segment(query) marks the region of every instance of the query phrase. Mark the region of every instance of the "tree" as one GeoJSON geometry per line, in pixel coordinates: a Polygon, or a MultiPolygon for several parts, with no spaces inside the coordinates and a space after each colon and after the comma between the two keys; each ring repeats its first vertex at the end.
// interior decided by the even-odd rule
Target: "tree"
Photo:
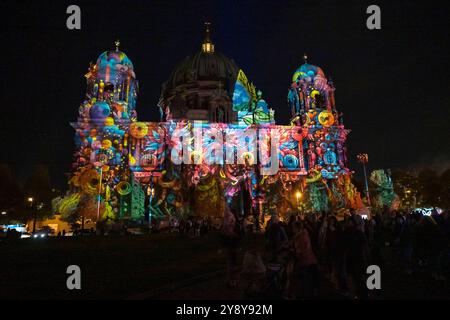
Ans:
{"type": "Polygon", "coordinates": [[[23,200],[23,207],[25,215],[23,218],[28,219],[33,218],[35,213],[37,215],[37,219],[44,219],[53,215],[52,208],[52,201],[56,195],[53,188],[52,190],[48,166],[40,165],[36,165],[30,177],[29,176],[24,185],[23,192],[24,197],[23,200]],[[31,203],[26,200],[30,197],[34,199],[31,203]]]}
{"type": "Polygon", "coordinates": [[[397,169],[392,171],[392,176],[394,191],[399,197],[400,203],[400,209],[409,211],[416,207],[419,196],[419,189],[418,180],[416,176],[411,172],[397,169]]]}
{"type": "Polygon", "coordinates": [[[378,169],[380,170],[373,170],[370,176],[370,181],[373,186],[373,190],[371,199],[373,203],[373,205],[379,208],[387,207],[391,208],[394,204],[394,201],[399,197],[395,194],[393,184],[389,170],[378,169]]]}
{"type": "Polygon", "coordinates": [[[440,193],[440,206],[444,209],[450,209],[450,169],[447,169],[441,174],[440,179],[441,192],[440,193]]]}
{"type": "Polygon", "coordinates": [[[9,165],[5,164],[0,164],[0,212],[7,212],[7,215],[2,219],[16,220],[18,212],[17,208],[22,201],[22,194],[20,186],[9,165]]]}
{"type": "Polygon", "coordinates": [[[438,175],[434,170],[428,169],[424,169],[418,173],[418,186],[420,194],[420,199],[421,205],[428,207],[438,207],[440,203],[441,188],[441,184],[438,175]]]}

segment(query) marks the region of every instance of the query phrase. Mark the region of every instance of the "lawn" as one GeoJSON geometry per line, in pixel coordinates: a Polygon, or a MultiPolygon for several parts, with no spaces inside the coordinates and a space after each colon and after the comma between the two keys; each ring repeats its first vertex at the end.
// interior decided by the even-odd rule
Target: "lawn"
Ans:
{"type": "MultiPolygon", "coordinates": [[[[87,299],[91,298],[102,299],[122,299],[189,278],[225,268],[225,256],[222,251],[218,235],[210,232],[206,237],[193,239],[183,238],[176,234],[157,234],[142,236],[103,237],[28,239],[0,243],[1,264],[0,269],[0,299],[46,299],[50,298],[65,299],[87,299]],[[81,269],[82,277],[81,290],[67,290],[66,285],[66,268],[70,265],[78,265],[81,269]]],[[[252,236],[245,240],[242,252],[250,248],[260,247],[263,243],[260,236],[252,236]]]]}

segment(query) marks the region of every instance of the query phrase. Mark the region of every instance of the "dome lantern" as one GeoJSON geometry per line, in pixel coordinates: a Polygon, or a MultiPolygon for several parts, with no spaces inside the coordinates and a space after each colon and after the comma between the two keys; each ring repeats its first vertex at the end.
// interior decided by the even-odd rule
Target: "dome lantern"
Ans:
{"type": "Polygon", "coordinates": [[[202,52],[207,53],[214,53],[214,45],[211,40],[210,35],[211,31],[210,26],[211,28],[211,23],[209,22],[205,22],[204,25],[205,30],[205,34],[204,39],[202,45],[202,52]]]}

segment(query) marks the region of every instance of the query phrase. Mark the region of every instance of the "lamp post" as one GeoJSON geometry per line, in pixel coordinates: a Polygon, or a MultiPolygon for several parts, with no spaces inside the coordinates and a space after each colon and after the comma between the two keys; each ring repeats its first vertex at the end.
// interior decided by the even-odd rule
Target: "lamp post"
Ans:
{"type": "Polygon", "coordinates": [[[100,168],[100,172],[99,189],[98,196],[97,213],[97,221],[99,221],[100,213],[100,208],[101,196],[103,172],[103,165],[101,165],[100,168]]]}
{"type": "Polygon", "coordinates": [[[364,153],[362,154],[358,154],[357,157],[358,162],[359,162],[363,165],[363,169],[365,182],[365,190],[366,194],[367,202],[369,206],[371,205],[370,196],[369,192],[368,183],[366,171],[366,165],[368,162],[368,154],[364,153]]]}
{"type": "Polygon", "coordinates": [[[147,194],[149,197],[149,222],[150,232],[151,230],[151,220],[152,216],[151,205],[153,198],[155,194],[155,190],[154,187],[149,185],[147,189],[147,194]]]}
{"type": "Polygon", "coordinates": [[[99,185],[98,197],[97,210],[97,221],[99,221],[100,215],[100,210],[101,198],[102,188],[103,170],[103,166],[106,162],[107,164],[107,159],[103,159],[103,158],[96,162],[95,161],[94,165],[96,168],[100,170],[99,185]]]}
{"type": "MultiPolygon", "coordinates": [[[[37,216],[36,213],[36,211],[33,211],[33,234],[35,232],[37,216]]],[[[27,199],[30,204],[30,208],[33,210],[33,201],[34,201],[33,197],[28,197],[28,199],[27,199]]]]}
{"type": "Polygon", "coordinates": [[[302,196],[302,193],[299,191],[296,192],[297,205],[299,212],[300,210],[300,200],[302,196]]]}

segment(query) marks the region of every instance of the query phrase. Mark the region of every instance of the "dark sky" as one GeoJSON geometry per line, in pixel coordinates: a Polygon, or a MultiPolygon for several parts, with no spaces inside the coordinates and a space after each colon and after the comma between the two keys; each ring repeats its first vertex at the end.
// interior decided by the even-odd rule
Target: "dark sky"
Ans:
{"type": "MultiPolygon", "coordinates": [[[[161,87],[175,65],[184,57],[198,50],[202,39],[202,25],[205,20],[213,22],[213,39],[217,49],[232,58],[263,93],[269,104],[275,109],[278,123],[287,123],[289,116],[286,97],[292,74],[301,63],[304,51],[310,56],[309,62],[319,66],[335,81],[337,108],[345,113],[345,125],[352,130],[348,140],[349,158],[354,159],[356,153],[368,152],[371,168],[407,168],[428,164],[438,169],[450,164],[449,41],[450,13],[446,2],[424,1],[290,1],[136,1],[110,1],[1,1],[2,26],[0,31],[2,48],[0,140],[0,162],[11,163],[21,177],[28,175],[32,164],[43,163],[50,166],[54,182],[62,186],[65,180],[64,173],[69,170],[73,151],[73,131],[68,122],[76,120],[78,107],[84,97],[86,72],[90,61],[95,62],[99,54],[114,47],[114,40],[120,37],[123,50],[133,62],[140,86],[137,112],[140,120],[156,120],[159,114],[156,107],[161,87]],[[66,7],[71,4],[80,5],[82,13],[82,31],[66,30],[66,7]],[[377,3],[382,9],[382,30],[369,31],[366,27],[366,7],[377,3]]],[[[352,160],[352,169],[360,170],[352,160]]]]}

